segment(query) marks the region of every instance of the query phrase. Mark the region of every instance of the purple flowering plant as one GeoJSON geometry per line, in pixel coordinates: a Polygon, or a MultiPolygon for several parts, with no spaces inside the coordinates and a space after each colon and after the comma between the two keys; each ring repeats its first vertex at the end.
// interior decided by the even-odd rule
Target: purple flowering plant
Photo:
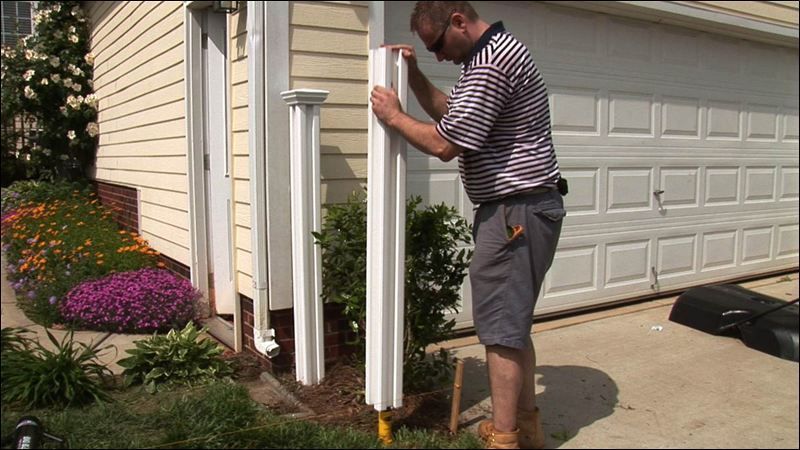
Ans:
{"type": "Polygon", "coordinates": [[[164,269],[147,268],[139,270],[112,274],[100,279],[83,282],[72,289],[59,305],[61,314],[65,321],[81,328],[115,332],[134,333],[147,333],[183,327],[195,317],[197,301],[202,295],[188,281],[164,269]]]}
{"type": "Polygon", "coordinates": [[[67,292],[83,281],[101,278],[109,274],[162,265],[157,259],[157,254],[138,233],[121,230],[112,218],[112,211],[102,205],[91,187],[72,183],[17,182],[3,191],[2,243],[8,262],[9,280],[17,293],[18,304],[30,319],[45,326],[63,322],[58,306],[67,292]]]}

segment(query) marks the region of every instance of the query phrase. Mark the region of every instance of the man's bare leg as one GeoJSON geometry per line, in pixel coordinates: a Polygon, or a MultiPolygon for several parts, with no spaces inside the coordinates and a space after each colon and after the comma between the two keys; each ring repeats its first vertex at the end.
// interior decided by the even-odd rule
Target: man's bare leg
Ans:
{"type": "Polygon", "coordinates": [[[509,432],[517,429],[516,417],[518,404],[523,387],[523,371],[525,367],[524,361],[531,352],[503,346],[494,345],[486,347],[486,352],[492,401],[493,425],[496,431],[509,432]]]}
{"type": "Polygon", "coordinates": [[[535,374],[536,358],[535,349],[533,345],[532,339],[529,338],[529,348],[524,350],[523,365],[523,370],[522,374],[523,380],[522,388],[518,403],[518,409],[526,411],[534,411],[536,406],[535,397],[536,393],[535,374]]]}

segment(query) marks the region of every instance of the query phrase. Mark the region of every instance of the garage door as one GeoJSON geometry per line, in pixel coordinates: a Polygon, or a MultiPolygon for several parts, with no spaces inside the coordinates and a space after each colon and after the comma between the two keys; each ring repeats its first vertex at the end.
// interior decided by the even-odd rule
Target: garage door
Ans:
{"type": "MultiPolygon", "coordinates": [[[[571,191],[566,200],[568,214],[554,264],[547,277],[536,315],[587,307],[699,284],[798,266],[798,50],[773,46],[691,30],[533,2],[475,2],[476,9],[490,23],[501,19],[508,30],[528,45],[548,86],[557,154],[564,176],[569,179],[571,191]]],[[[456,162],[445,163],[409,148],[407,190],[431,202],[452,204],[471,222],[473,208],[461,186],[456,162]]],[[[460,70],[450,63],[437,63],[408,30],[408,19],[414,2],[386,2],[388,41],[415,44],[421,67],[435,85],[448,94],[460,70]]],[[[462,310],[456,319],[460,327],[472,325],[470,290],[465,282],[462,310]]],[[[417,118],[427,117],[415,101],[408,109],[417,118]]]]}

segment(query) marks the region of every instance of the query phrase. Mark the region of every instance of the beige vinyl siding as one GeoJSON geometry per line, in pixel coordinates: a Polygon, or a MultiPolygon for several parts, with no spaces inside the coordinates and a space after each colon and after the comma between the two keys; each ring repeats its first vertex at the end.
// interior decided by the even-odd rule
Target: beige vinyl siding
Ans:
{"type": "Polygon", "coordinates": [[[677,2],[685,5],[703,9],[751,19],[763,22],[792,27],[798,27],[798,10],[799,6],[797,1],[684,1],[682,2],[677,2]]]}
{"type": "Polygon", "coordinates": [[[234,223],[234,234],[236,282],[238,292],[253,299],[252,284],[252,253],[250,207],[248,119],[247,44],[247,8],[241,8],[229,17],[229,70],[230,76],[231,132],[230,141],[233,157],[232,169],[233,175],[234,223]]]}
{"type": "Polygon", "coordinates": [[[290,4],[290,84],[292,89],[307,88],[329,90],[330,94],[321,109],[321,176],[322,202],[326,204],[344,202],[353,191],[362,192],[366,184],[367,170],[367,153],[368,50],[368,27],[369,17],[368,2],[307,2],[297,1],[290,4]]]}
{"type": "Polygon", "coordinates": [[[92,27],[91,48],[95,56],[94,86],[98,99],[98,120],[100,132],[95,175],[95,180],[137,188],[140,193],[140,231],[153,247],[167,256],[189,266],[189,235],[186,127],[185,116],[184,51],[184,14],[182,2],[134,2],[87,2],[92,27]]]}

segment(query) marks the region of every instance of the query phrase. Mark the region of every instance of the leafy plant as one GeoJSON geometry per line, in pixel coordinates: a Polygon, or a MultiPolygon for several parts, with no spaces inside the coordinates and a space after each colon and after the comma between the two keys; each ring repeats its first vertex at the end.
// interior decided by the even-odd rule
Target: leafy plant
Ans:
{"type": "MultiPolygon", "coordinates": [[[[448,339],[452,332],[454,321],[446,318],[447,312],[455,312],[460,299],[459,292],[472,254],[462,246],[470,242],[470,229],[465,220],[458,215],[457,211],[442,204],[420,208],[421,198],[414,197],[407,200],[406,215],[406,247],[404,365],[406,386],[411,389],[421,389],[432,383],[446,379],[452,366],[449,356],[443,351],[431,356],[424,351],[428,345],[448,339]]],[[[358,346],[362,355],[365,350],[366,318],[366,203],[363,197],[352,196],[346,204],[329,206],[322,232],[313,234],[322,249],[323,295],[324,300],[344,304],[344,313],[356,338],[352,344],[358,346]]]]}
{"type": "Polygon", "coordinates": [[[61,315],[65,321],[83,328],[116,332],[144,332],[161,331],[182,327],[194,318],[196,310],[196,302],[202,295],[188,281],[165,269],[146,268],[140,270],[113,274],[100,279],[83,282],[71,290],[60,304],[61,315]]]}
{"type": "Polygon", "coordinates": [[[2,198],[2,213],[5,214],[27,203],[36,203],[51,202],[57,200],[67,200],[73,197],[75,191],[83,195],[81,196],[88,197],[91,193],[91,189],[89,184],[84,182],[70,182],[61,180],[54,182],[27,180],[25,181],[16,181],[6,188],[3,188],[0,198],[2,198]]]}
{"type": "Polygon", "coordinates": [[[425,388],[428,381],[441,382],[446,380],[452,368],[452,362],[443,348],[438,354],[428,357],[425,351],[428,345],[447,339],[451,336],[455,322],[446,318],[445,313],[456,311],[460,301],[460,288],[467,273],[472,253],[461,246],[470,242],[471,234],[466,220],[459,215],[456,210],[443,204],[432,205],[420,210],[421,198],[415,197],[408,200],[406,230],[406,264],[405,281],[406,309],[404,353],[405,357],[405,376],[410,387],[425,388]]]}
{"type": "Polygon", "coordinates": [[[24,335],[30,331],[24,328],[8,327],[2,327],[2,337],[0,341],[2,344],[2,354],[4,359],[7,352],[11,353],[20,351],[27,350],[30,340],[24,335]]]}
{"type": "Polygon", "coordinates": [[[3,164],[13,161],[24,162],[29,178],[84,178],[84,172],[93,162],[99,128],[96,122],[98,100],[93,91],[93,73],[94,57],[89,51],[89,27],[84,13],[78,1],[39,1],[34,19],[36,33],[19,41],[15,48],[2,48],[2,124],[4,130],[16,130],[15,122],[24,121],[34,132],[19,136],[13,132],[2,139],[3,164]]]}
{"type": "Polygon", "coordinates": [[[80,405],[96,401],[110,401],[107,389],[111,381],[112,372],[104,365],[98,361],[99,354],[112,346],[100,347],[100,342],[89,345],[79,342],[75,342],[71,331],[59,342],[48,329],[47,335],[53,346],[53,351],[47,349],[37,341],[21,335],[21,332],[3,329],[2,380],[2,397],[4,402],[22,402],[31,407],[40,406],[65,406],[80,405]]]}
{"type": "Polygon", "coordinates": [[[177,384],[195,384],[231,375],[232,371],[229,363],[217,357],[224,352],[218,344],[208,339],[199,339],[201,333],[206,332],[205,328],[199,330],[190,321],[181,331],[171,330],[165,335],[155,334],[147,339],[136,341],[135,348],[126,351],[132,355],[117,362],[125,369],[123,373],[126,386],[138,383],[143,383],[147,391],[152,393],[158,390],[160,385],[177,384]]]}
{"type": "Polygon", "coordinates": [[[344,305],[343,313],[348,320],[351,330],[355,332],[355,339],[347,344],[359,346],[363,354],[366,319],[366,285],[367,209],[366,200],[353,194],[345,205],[329,205],[321,233],[313,232],[317,244],[322,248],[322,274],[323,278],[322,295],[324,300],[344,305]]]}

